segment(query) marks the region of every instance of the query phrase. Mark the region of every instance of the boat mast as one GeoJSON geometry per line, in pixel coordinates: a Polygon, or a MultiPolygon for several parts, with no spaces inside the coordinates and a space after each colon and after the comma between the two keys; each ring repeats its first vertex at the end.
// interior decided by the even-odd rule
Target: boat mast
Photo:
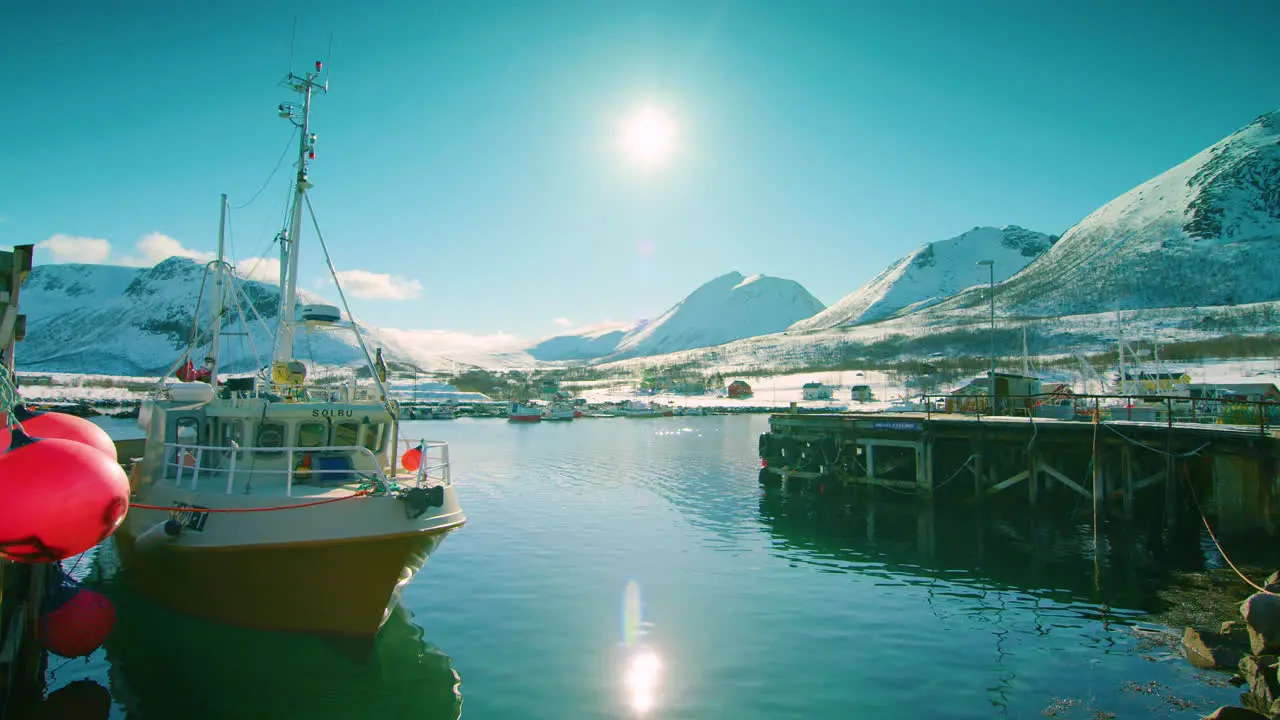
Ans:
{"type": "Polygon", "coordinates": [[[226,300],[226,287],[223,280],[223,273],[225,261],[225,230],[227,211],[227,194],[223,193],[220,199],[220,215],[217,250],[217,256],[214,272],[214,312],[212,320],[210,357],[212,361],[210,369],[210,384],[216,388],[217,379],[220,343],[220,335],[226,300]]]}
{"type": "Polygon", "coordinates": [[[1022,329],[1023,372],[1024,376],[1031,377],[1030,364],[1028,350],[1028,331],[1026,326],[1024,325],[1022,329]]]}
{"type": "Polygon", "coordinates": [[[283,85],[302,95],[302,103],[282,103],[279,107],[280,116],[290,120],[300,131],[296,181],[294,188],[290,227],[281,238],[282,260],[282,294],[277,321],[276,344],[273,356],[274,366],[282,366],[292,361],[297,274],[302,213],[305,192],[313,186],[308,179],[308,161],[314,159],[315,135],[310,132],[309,117],[313,92],[327,93],[327,83],[318,83],[322,67],[322,61],[315,61],[315,71],[300,76],[292,72],[282,81],[283,85]]]}

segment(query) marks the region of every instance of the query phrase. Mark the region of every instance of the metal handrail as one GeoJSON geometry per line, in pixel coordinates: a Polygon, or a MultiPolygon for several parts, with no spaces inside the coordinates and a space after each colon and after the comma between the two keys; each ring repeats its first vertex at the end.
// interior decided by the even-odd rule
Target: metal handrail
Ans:
{"type": "MultiPolygon", "coordinates": [[[[1026,401],[1055,401],[1064,404],[1070,403],[1078,412],[1083,408],[1084,414],[1108,409],[1107,401],[1123,401],[1126,406],[1132,406],[1135,401],[1142,401],[1164,412],[1168,423],[1174,422],[1174,408],[1191,404],[1193,422],[1201,422],[1195,408],[1214,403],[1220,408],[1234,406],[1250,408],[1256,415],[1256,422],[1240,423],[1220,423],[1245,427],[1256,427],[1262,435],[1270,425],[1271,415],[1280,412],[1280,402],[1269,400],[1252,400],[1229,397],[1197,397],[1146,392],[1121,394],[1056,393],[1017,394],[998,395],[994,404],[986,394],[964,395],[925,393],[915,396],[921,399],[926,417],[935,414],[971,414],[992,416],[1000,414],[992,410],[1002,404],[1007,412],[1015,406],[1026,407],[1026,401]],[[955,401],[963,406],[968,400],[974,403],[976,409],[940,410],[934,409],[932,400],[955,401]],[[987,405],[998,405],[994,408],[983,408],[987,405]],[[1010,401],[1025,401],[1020,403],[1010,401]]],[[[1042,403],[1032,402],[1033,407],[1042,403]]]]}
{"type": "MultiPolygon", "coordinates": [[[[164,443],[163,476],[169,480],[171,473],[175,486],[182,487],[187,468],[192,470],[188,481],[190,489],[197,489],[201,474],[226,476],[225,494],[233,494],[238,462],[242,454],[257,455],[267,454],[285,456],[285,467],[281,469],[254,467],[251,473],[265,475],[283,475],[285,479],[285,497],[291,497],[295,478],[300,474],[294,463],[296,453],[324,454],[329,453],[354,453],[369,460],[373,472],[350,469],[307,469],[306,477],[322,476],[328,474],[355,474],[362,477],[370,477],[386,491],[390,489],[390,480],[380,466],[378,456],[364,446],[311,446],[259,447],[243,448],[234,443],[230,446],[200,445],[183,443],[164,443]],[[228,460],[223,467],[205,467],[204,458],[207,452],[228,460]]],[[[424,464],[416,476],[417,484],[423,486],[435,484],[449,485],[447,450],[443,463],[424,464]]]]}
{"type": "Polygon", "coordinates": [[[415,474],[417,480],[419,484],[430,478],[430,470],[442,470],[441,485],[451,485],[449,450],[448,443],[443,441],[432,441],[421,439],[416,441],[400,437],[397,444],[401,450],[393,460],[393,462],[398,462],[404,451],[415,448],[422,448],[422,456],[419,467],[415,474]],[[441,452],[439,461],[435,464],[428,464],[430,449],[439,449],[441,452]]]}

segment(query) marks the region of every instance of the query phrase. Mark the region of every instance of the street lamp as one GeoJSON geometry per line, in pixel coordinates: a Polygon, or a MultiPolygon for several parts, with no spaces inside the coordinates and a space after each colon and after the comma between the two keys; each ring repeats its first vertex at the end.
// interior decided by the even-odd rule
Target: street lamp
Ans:
{"type": "Polygon", "coordinates": [[[996,392],[996,368],[995,345],[994,306],[994,260],[982,260],[975,263],[980,266],[985,265],[989,270],[989,293],[990,315],[990,360],[991,364],[990,377],[990,398],[992,405],[992,414],[995,414],[996,392]]]}

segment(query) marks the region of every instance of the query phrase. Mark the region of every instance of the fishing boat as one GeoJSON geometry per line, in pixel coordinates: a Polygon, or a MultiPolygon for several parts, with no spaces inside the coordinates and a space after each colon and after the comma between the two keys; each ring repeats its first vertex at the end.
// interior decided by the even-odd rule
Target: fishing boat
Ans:
{"type": "Polygon", "coordinates": [[[313,96],[327,91],[318,61],[314,72],[290,73],[283,84],[301,95],[301,102],[280,104],[279,113],[297,127],[300,139],[287,223],[281,234],[281,295],[272,338],[272,361],[257,374],[222,380],[218,372],[220,335],[237,280],[223,254],[228,201],[222,196],[217,259],[207,267],[213,281],[209,312],[203,313],[204,285],[195,312],[196,324],[208,317],[208,328],[194,332],[185,357],[179,359],[143,403],[138,424],[147,431],[143,455],[131,473],[132,507],[116,537],[125,576],[140,594],[176,610],[218,622],[254,628],[352,636],[376,635],[408,583],[448,533],[466,522],[451,480],[448,447],[444,442],[399,439],[400,407],[387,393],[385,364],[373,360],[348,307],[299,304],[297,285],[304,205],[344,306],[344,294],[307,195],[316,138],[309,130],[313,96]],[[367,382],[359,383],[359,372],[340,385],[308,378],[308,366],[294,356],[295,336],[315,332],[352,332],[367,370],[367,382]],[[208,341],[207,373],[196,373],[187,363],[208,341]],[[169,376],[182,367],[184,382],[169,376]]]}
{"type": "Polygon", "coordinates": [[[509,422],[540,422],[543,418],[543,413],[541,409],[535,406],[530,406],[517,402],[511,402],[507,416],[509,422]]]}
{"type": "Polygon", "coordinates": [[[667,416],[671,416],[674,414],[672,410],[651,402],[644,402],[628,400],[619,408],[618,412],[622,417],[639,418],[650,418],[667,416]]]}
{"type": "Polygon", "coordinates": [[[577,415],[577,410],[572,405],[562,402],[554,402],[544,410],[542,419],[545,421],[557,422],[574,420],[577,415]]]}

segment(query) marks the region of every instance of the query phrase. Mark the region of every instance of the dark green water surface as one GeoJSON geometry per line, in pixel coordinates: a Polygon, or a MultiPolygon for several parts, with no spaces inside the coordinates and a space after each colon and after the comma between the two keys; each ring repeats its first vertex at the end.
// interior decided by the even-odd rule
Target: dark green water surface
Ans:
{"type": "Polygon", "coordinates": [[[985,518],[940,504],[930,511],[912,498],[892,496],[843,502],[760,491],[756,442],[768,418],[739,416],[648,419],[594,419],[526,426],[485,419],[411,423],[404,434],[448,440],[468,526],[449,536],[405,594],[406,611],[393,617],[371,649],[214,626],[166,612],[132,596],[110,572],[110,543],[76,568],[112,595],[120,620],[108,646],[85,661],[50,660],[56,717],[93,717],[94,692],[111,692],[111,717],[144,718],[733,718],[1016,718],[1195,717],[1238,698],[1239,690],[1209,684],[1166,643],[1161,628],[1143,621],[1168,565],[1203,562],[1198,544],[1176,550],[1145,534],[1106,539],[1107,552],[1095,576],[1088,523],[988,512],[985,518]]]}

